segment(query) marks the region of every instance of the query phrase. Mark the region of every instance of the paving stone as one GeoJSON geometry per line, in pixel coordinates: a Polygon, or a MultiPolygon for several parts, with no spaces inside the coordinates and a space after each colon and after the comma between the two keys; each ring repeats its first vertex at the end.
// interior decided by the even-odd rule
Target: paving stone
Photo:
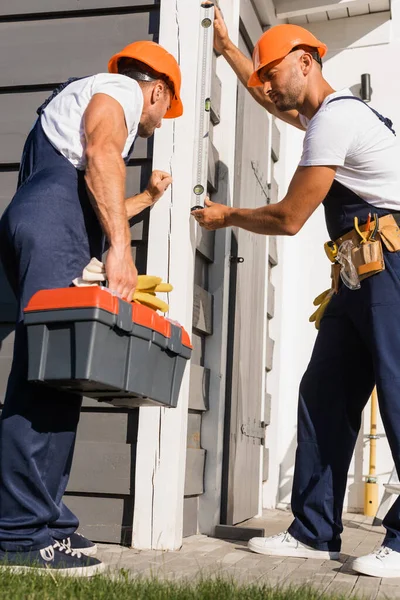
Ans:
{"type": "MultiPolygon", "coordinates": [[[[353,571],[351,567],[353,559],[357,556],[369,553],[380,547],[384,533],[383,527],[373,527],[371,519],[359,514],[355,515],[348,514],[343,517],[344,528],[341,561],[331,561],[311,560],[261,555],[248,551],[246,542],[241,542],[215,539],[204,535],[197,535],[184,539],[182,549],[176,552],[144,551],[107,544],[99,544],[98,556],[106,563],[109,577],[119,578],[119,569],[124,569],[133,578],[154,578],[181,581],[185,580],[195,582],[207,577],[232,579],[241,585],[252,584],[283,587],[300,586],[306,583],[313,586],[320,593],[335,593],[370,600],[400,600],[400,579],[382,579],[362,576],[353,571]]],[[[247,521],[245,526],[265,528],[266,535],[272,535],[287,529],[292,520],[291,514],[287,511],[274,510],[265,512],[262,518],[247,521]]]]}
{"type": "Polygon", "coordinates": [[[353,589],[353,595],[363,598],[363,600],[375,600],[378,594],[381,582],[379,578],[374,578],[366,576],[358,576],[357,581],[353,589]]]}

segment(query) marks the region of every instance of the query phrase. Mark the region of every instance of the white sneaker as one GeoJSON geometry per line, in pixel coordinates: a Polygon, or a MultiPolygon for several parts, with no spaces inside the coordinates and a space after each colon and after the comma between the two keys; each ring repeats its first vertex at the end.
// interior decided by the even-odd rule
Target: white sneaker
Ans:
{"type": "Polygon", "coordinates": [[[384,578],[391,578],[400,577],[400,552],[395,551],[385,546],[381,546],[378,550],[372,553],[355,559],[351,566],[353,570],[366,575],[384,578]]]}
{"type": "Polygon", "coordinates": [[[262,554],[276,556],[283,556],[290,557],[339,560],[339,552],[322,551],[317,550],[298,541],[286,531],[270,537],[256,537],[251,539],[248,543],[248,547],[251,551],[262,554]]]}

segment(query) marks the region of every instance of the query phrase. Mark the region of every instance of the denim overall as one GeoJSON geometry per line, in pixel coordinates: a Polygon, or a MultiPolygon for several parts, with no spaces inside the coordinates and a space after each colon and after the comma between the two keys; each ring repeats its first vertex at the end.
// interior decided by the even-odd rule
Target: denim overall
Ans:
{"type": "MultiPolygon", "coordinates": [[[[292,509],[295,519],[288,530],[295,539],[316,549],[337,552],[341,549],[342,513],[348,471],[361,423],[362,412],[376,382],[381,416],[396,468],[400,474],[400,252],[389,253],[384,247],[385,270],[362,281],[360,290],[351,290],[342,284],[337,295],[333,296],[322,320],[310,362],[300,385],[298,413],[298,439],[292,497],[292,509]]],[[[375,208],[335,180],[324,202],[326,220],[330,238],[334,240],[354,228],[354,216],[358,217],[361,224],[366,221],[369,212],[382,216],[392,213],[388,210],[375,208]]],[[[384,545],[400,552],[400,496],[382,521],[387,530],[384,545]]],[[[383,123],[394,133],[391,122],[378,114],[383,123]]]]}
{"type": "Polygon", "coordinates": [[[0,551],[25,551],[43,548],[53,543],[53,539],[62,539],[69,536],[77,529],[79,522],[62,500],[69,479],[82,398],[76,395],[27,382],[28,357],[26,332],[23,322],[23,309],[38,290],[69,287],[73,279],[80,275],[92,257],[102,258],[104,236],[86,191],[83,171],[78,170],[52,146],[42,129],[40,115],[47,104],[74,79],[60,86],[38,110],[39,118],[28,136],[22,155],[17,192],[0,221],[0,257],[9,281],[18,301],[18,309],[13,360],[4,406],[0,421],[0,551]]]}

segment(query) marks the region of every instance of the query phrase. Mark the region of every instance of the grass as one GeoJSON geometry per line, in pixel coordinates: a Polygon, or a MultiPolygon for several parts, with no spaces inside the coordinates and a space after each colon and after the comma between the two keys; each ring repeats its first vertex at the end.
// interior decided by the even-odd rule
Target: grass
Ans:
{"type": "Polygon", "coordinates": [[[0,600],[7,600],[345,600],[345,596],[324,595],[320,592],[307,587],[282,589],[256,585],[240,586],[233,582],[220,579],[205,579],[196,583],[159,581],[155,579],[131,579],[128,572],[122,570],[117,577],[96,576],[90,579],[77,579],[34,574],[18,575],[2,572],[0,586],[0,600]]]}

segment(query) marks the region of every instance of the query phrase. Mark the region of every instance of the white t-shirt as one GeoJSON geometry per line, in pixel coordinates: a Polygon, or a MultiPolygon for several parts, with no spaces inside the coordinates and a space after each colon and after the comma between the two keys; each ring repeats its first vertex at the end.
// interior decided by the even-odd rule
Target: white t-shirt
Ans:
{"type": "Polygon", "coordinates": [[[301,115],[300,119],[306,131],[300,166],[337,166],[336,180],[354,192],[367,202],[377,207],[400,211],[400,148],[399,139],[379,119],[368,106],[354,100],[340,100],[328,104],[329,100],[341,96],[354,96],[348,88],[330,95],[325,99],[320,108],[311,120],[301,115]]]}
{"type": "Polygon", "coordinates": [[[83,115],[91,99],[95,94],[100,93],[109,95],[120,103],[124,111],[128,135],[121,157],[126,158],[137,134],[138,127],[143,107],[143,95],[139,85],[136,81],[124,75],[116,74],[101,73],[93,76],[87,77],[71,83],[52,100],[43,111],[41,118],[42,127],[51,144],[78,169],[84,170],[86,165],[85,150],[86,143],[83,124],[83,115]]]}

